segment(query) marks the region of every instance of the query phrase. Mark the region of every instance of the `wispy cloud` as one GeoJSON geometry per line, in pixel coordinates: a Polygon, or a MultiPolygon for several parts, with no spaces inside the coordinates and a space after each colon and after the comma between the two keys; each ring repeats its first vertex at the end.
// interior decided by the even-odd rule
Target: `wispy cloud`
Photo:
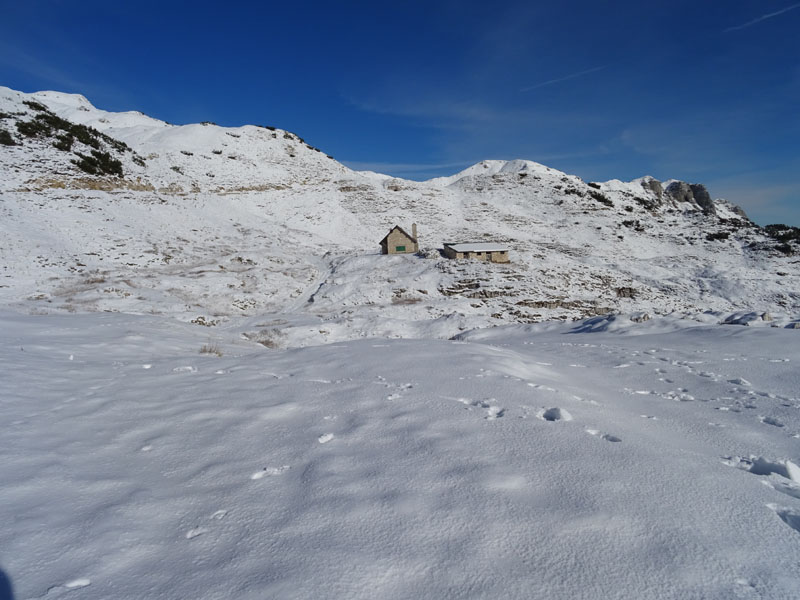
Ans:
{"type": "Polygon", "coordinates": [[[797,8],[800,8],[800,3],[797,3],[780,10],[762,15],[746,23],[736,26],[730,27],[724,30],[725,33],[744,29],[768,19],[775,17],[797,8]]]}
{"type": "Polygon", "coordinates": [[[88,86],[85,82],[73,78],[54,66],[4,42],[0,42],[0,65],[12,69],[29,77],[45,82],[48,84],[71,90],[85,90],[88,86]]]}
{"type": "Polygon", "coordinates": [[[572,73],[568,75],[546,81],[533,85],[520,89],[521,92],[527,92],[536,89],[577,78],[596,72],[600,71],[608,67],[607,65],[600,66],[578,72],[572,73]]]}

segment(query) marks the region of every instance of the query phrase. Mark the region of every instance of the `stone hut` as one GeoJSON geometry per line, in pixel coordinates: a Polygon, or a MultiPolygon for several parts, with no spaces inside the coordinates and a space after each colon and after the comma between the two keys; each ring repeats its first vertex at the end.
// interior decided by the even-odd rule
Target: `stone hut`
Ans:
{"type": "Polygon", "coordinates": [[[444,243],[444,253],[448,258],[455,259],[469,259],[499,263],[510,263],[509,247],[495,243],[476,242],[474,243],[444,243]]]}
{"type": "Polygon", "coordinates": [[[410,235],[399,226],[394,226],[384,238],[380,241],[381,251],[382,254],[399,254],[414,253],[419,250],[417,238],[417,225],[412,223],[412,234],[410,235]]]}

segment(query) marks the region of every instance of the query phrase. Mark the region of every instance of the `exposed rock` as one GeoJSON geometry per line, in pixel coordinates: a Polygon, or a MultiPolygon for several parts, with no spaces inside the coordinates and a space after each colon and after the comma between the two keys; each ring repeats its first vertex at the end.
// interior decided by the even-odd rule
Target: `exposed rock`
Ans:
{"type": "Polygon", "coordinates": [[[748,326],[752,322],[761,319],[761,314],[754,312],[745,312],[747,313],[738,312],[730,315],[722,321],[722,324],[741,325],[748,326]]]}
{"type": "Polygon", "coordinates": [[[705,214],[716,214],[714,203],[710,195],[704,185],[700,184],[690,184],[690,188],[692,192],[695,201],[702,209],[705,214]]]}
{"type": "Polygon", "coordinates": [[[644,189],[651,192],[661,201],[664,191],[661,182],[651,177],[647,177],[642,180],[641,184],[644,189]]]}
{"type": "Polygon", "coordinates": [[[742,217],[749,222],[751,222],[751,220],[746,213],[740,206],[730,203],[728,203],[729,208],[735,213],[742,217]]]}
{"type": "Polygon", "coordinates": [[[714,203],[704,185],[700,184],[690,184],[678,181],[674,181],[667,187],[665,191],[667,195],[677,202],[686,202],[695,204],[706,214],[716,214],[714,203]]]}
{"type": "Polygon", "coordinates": [[[629,287],[620,287],[615,290],[618,298],[628,298],[632,299],[636,297],[637,291],[635,288],[629,287]]]}
{"type": "Polygon", "coordinates": [[[688,183],[675,181],[668,186],[665,191],[668,196],[677,202],[693,202],[694,198],[691,188],[688,183]]]}

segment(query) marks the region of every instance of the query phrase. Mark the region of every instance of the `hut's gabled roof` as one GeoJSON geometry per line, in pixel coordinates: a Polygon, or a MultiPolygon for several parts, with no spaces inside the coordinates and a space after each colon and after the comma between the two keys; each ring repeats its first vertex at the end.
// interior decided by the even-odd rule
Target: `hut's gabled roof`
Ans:
{"type": "Polygon", "coordinates": [[[412,236],[399,226],[395,225],[379,243],[382,244],[387,241],[387,239],[393,231],[398,230],[404,235],[415,243],[417,242],[417,239],[412,236]]]}

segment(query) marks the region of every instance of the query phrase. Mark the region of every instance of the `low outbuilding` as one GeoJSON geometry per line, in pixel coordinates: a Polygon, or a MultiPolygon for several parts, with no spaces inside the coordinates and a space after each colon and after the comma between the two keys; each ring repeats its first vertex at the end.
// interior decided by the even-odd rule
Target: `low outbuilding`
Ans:
{"type": "Polygon", "coordinates": [[[384,238],[380,241],[381,251],[382,254],[395,254],[416,253],[419,249],[417,238],[417,228],[416,224],[412,224],[412,234],[410,235],[398,225],[394,226],[384,238]]]}
{"type": "Polygon", "coordinates": [[[469,259],[485,261],[496,263],[506,263],[510,262],[509,249],[506,245],[488,242],[472,242],[470,243],[444,243],[444,253],[448,258],[457,259],[469,259]]]}

